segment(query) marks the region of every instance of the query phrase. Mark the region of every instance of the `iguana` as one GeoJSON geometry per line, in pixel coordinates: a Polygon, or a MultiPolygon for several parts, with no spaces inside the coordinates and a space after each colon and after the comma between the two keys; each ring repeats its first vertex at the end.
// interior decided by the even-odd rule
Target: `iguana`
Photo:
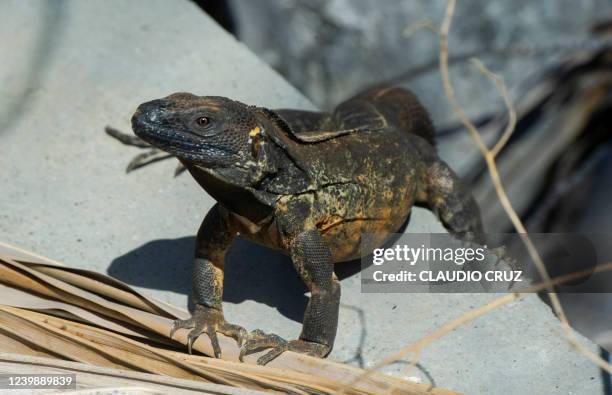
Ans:
{"type": "Polygon", "coordinates": [[[125,143],[143,147],[150,145],[176,157],[195,179],[217,202],[207,214],[197,234],[193,284],[194,313],[190,319],[175,321],[171,335],[179,328],[189,328],[188,348],[202,332],[210,336],[215,356],[221,355],[216,332],[235,338],[241,346],[241,356],[271,347],[257,362],[265,364],[287,350],[324,358],[331,351],[336,334],[339,313],[340,285],[332,264],[359,258],[362,233],[376,234],[375,244],[381,245],[405,223],[414,204],[425,205],[436,214],[449,232],[468,242],[482,243],[484,238],[479,210],[470,193],[451,169],[436,155],[433,126],[424,108],[410,91],[393,86],[365,91],[340,104],[330,113],[289,110],[274,110],[248,105],[223,97],[178,93],[140,105],[132,119],[133,137],[110,132],[125,143]],[[290,341],[258,330],[248,334],[242,327],[225,322],[222,307],[225,253],[237,234],[244,238],[288,254],[297,272],[311,292],[299,339],[290,341]]]}

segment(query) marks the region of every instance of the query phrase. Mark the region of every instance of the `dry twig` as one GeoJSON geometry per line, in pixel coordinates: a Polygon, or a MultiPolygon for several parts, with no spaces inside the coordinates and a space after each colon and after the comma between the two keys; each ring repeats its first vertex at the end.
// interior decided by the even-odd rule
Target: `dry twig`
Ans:
{"type": "MultiPolygon", "coordinates": [[[[518,215],[511,204],[500,177],[495,158],[504,147],[514,131],[517,117],[503,80],[485,67],[478,59],[472,59],[472,63],[478,71],[494,82],[504,101],[508,114],[508,124],[499,140],[495,143],[492,149],[488,148],[481,137],[479,131],[459,105],[450,79],[448,63],[448,36],[457,0],[448,0],[444,20],[438,33],[440,42],[439,57],[439,67],[445,92],[453,111],[467,129],[485,160],[487,167],[501,204],[526,247],[530,256],[543,279],[542,283],[533,287],[532,292],[547,291],[551,300],[553,311],[557,314],[569,344],[602,369],[612,374],[612,365],[578,342],[564,312],[554,288],[557,284],[570,280],[566,278],[551,279],[541,258],[518,215]]],[[[409,352],[414,354],[404,373],[415,367],[422,349],[429,344],[460,326],[525,295],[514,293],[497,298],[482,306],[471,311],[444,325],[428,335],[409,345],[402,348],[365,371],[356,380],[364,379],[373,372],[385,366],[404,358],[409,352]]],[[[596,268],[596,271],[612,269],[612,262],[596,268]]],[[[569,276],[576,276],[580,277],[580,273],[575,273],[569,276]]]]}
{"type": "MultiPolygon", "coordinates": [[[[528,252],[545,284],[551,284],[551,279],[541,258],[518,215],[514,209],[510,201],[500,178],[495,159],[513,132],[516,120],[516,116],[507,93],[503,80],[488,70],[479,62],[475,63],[480,71],[495,83],[504,99],[509,112],[509,124],[501,138],[491,150],[486,147],[477,129],[458,104],[450,79],[448,64],[448,35],[457,0],[448,0],[446,12],[440,31],[440,66],[445,92],[451,104],[453,110],[470,133],[484,158],[501,204],[526,247],[528,252]]],[[[559,299],[552,285],[546,289],[549,295],[553,309],[561,322],[562,327],[570,344],[589,359],[607,372],[612,373],[612,365],[588,349],[578,342],[564,312],[559,299]]]]}

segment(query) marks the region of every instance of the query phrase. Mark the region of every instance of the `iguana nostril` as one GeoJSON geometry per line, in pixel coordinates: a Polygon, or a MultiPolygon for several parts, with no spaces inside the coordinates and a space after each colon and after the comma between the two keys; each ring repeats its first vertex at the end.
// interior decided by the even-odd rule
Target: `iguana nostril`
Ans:
{"type": "Polygon", "coordinates": [[[164,111],[167,106],[167,102],[164,100],[158,99],[141,104],[137,109],[133,116],[133,121],[137,122],[154,123],[159,122],[164,111]]]}

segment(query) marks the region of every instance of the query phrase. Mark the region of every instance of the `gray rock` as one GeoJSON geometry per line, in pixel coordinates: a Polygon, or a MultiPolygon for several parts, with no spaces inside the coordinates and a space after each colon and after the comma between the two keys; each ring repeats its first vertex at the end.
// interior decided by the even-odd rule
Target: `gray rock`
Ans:
{"type": "MultiPolygon", "coordinates": [[[[317,104],[326,108],[366,85],[392,80],[403,83],[417,93],[440,126],[456,122],[445,99],[437,69],[438,41],[436,35],[425,28],[409,36],[409,32],[418,22],[429,20],[439,27],[445,11],[446,1],[393,0],[379,1],[356,0],[263,0],[255,2],[232,0],[231,4],[237,15],[239,38],[317,104]],[[394,78],[428,63],[428,71],[409,78],[394,78]]],[[[569,0],[513,1],[469,0],[458,2],[450,35],[450,55],[478,55],[493,70],[503,76],[512,92],[529,75],[554,59],[563,47],[579,46],[593,23],[612,16],[612,3],[606,0],[586,0],[578,2],[569,0]]],[[[481,76],[463,59],[452,71],[458,96],[471,117],[504,107],[490,82],[481,76]]]]}

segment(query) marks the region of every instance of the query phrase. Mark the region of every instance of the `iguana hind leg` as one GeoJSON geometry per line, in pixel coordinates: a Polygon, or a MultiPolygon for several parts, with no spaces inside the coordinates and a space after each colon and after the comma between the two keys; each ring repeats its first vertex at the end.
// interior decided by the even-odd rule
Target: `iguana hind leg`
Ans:
{"type": "Polygon", "coordinates": [[[448,165],[437,158],[430,163],[426,180],[426,202],[429,207],[438,217],[449,233],[464,241],[473,242],[481,245],[485,243],[485,238],[479,208],[470,191],[448,165]]]}
{"type": "MultiPolygon", "coordinates": [[[[479,247],[486,246],[487,242],[484,232],[479,208],[470,191],[454,172],[442,161],[437,159],[430,163],[427,179],[427,198],[426,202],[431,210],[437,215],[448,232],[462,241],[466,247],[479,247]]],[[[507,255],[505,247],[500,246],[496,248],[487,247],[489,255],[504,263],[514,270],[522,270],[514,258],[507,255]]],[[[491,285],[488,281],[482,279],[481,284],[488,290],[491,285]]],[[[474,265],[472,270],[482,270],[482,265],[474,265]]],[[[467,261],[464,268],[474,264],[473,262],[467,261]]]]}
{"type": "Polygon", "coordinates": [[[291,257],[298,273],[311,292],[311,296],[304,315],[302,332],[298,340],[286,341],[276,335],[268,335],[258,330],[251,333],[241,350],[240,358],[265,348],[273,348],[257,360],[258,364],[265,365],[285,351],[293,351],[317,357],[324,357],[331,351],[337,330],[340,296],[340,285],[333,271],[333,264],[330,251],[317,229],[301,232],[293,242],[290,249],[291,257]]]}

